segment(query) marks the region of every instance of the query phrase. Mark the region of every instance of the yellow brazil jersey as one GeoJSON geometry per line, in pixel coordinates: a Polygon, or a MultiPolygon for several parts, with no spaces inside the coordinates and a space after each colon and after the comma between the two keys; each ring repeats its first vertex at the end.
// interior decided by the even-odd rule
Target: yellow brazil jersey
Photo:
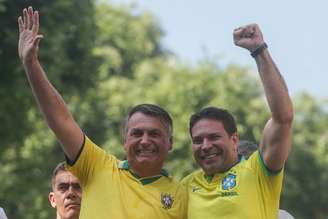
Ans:
{"type": "Polygon", "coordinates": [[[82,202],[81,206],[80,219],[162,219],[181,219],[186,218],[187,212],[187,193],[185,188],[166,175],[165,170],[161,175],[148,178],[139,178],[132,173],[129,169],[127,161],[120,161],[97,146],[86,137],[81,153],[76,162],[71,166],[66,163],[66,168],[79,178],[82,189],[82,202]]]}
{"type": "Polygon", "coordinates": [[[267,170],[263,163],[260,153],[257,151],[247,160],[243,159],[229,170],[223,173],[219,173],[215,175],[210,179],[207,178],[202,170],[196,171],[183,179],[182,184],[186,186],[188,190],[189,200],[188,209],[188,219],[198,219],[203,218],[210,219],[214,218],[223,219],[277,219],[278,215],[279,202],[283,176],[283,170],[273,173],[267,170]]]}

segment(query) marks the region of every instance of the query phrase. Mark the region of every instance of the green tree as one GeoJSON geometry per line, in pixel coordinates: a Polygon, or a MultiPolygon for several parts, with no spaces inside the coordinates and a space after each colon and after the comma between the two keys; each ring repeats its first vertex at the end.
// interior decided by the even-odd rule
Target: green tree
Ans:
{"type": "Polygon", "coordinates": [[[282,198],[282,208],[290,210],[296,218],[304,219],[309,218],[314,218],[323,219],[327,217],[326,204],[328,201],[328,196],[326,192],[328,187],[328,167],[327,163],[328,151],[328,134],[327,130],[328,120],[328,113],[324,107],[324,105],[308,94],[303,93],[294,98],[295,108],[295,117],[293,135],[293,148],[286,166],[286,172],[285,181],[282,198]]]}
{"type": "MultiPolygon", "coordinates": [[[[174,149],[165,165],[178,179],[197,168],[192,158],[190,138],[188,131],[188,122],[190,114],[203,107],[213,105],[229,109],[236,118],[241,138],[257,142],[269,115],[258,78],[253,76],[249,69],[234,64],[221,69],[217,64],[217,60],[207,58],[194,65],[179,62],[160,44],[163,33],[154,16],[147,12],[136,13],[132,6],[114,6],[103,3],[96,4],[92,1],[36,1],[0,0],[0,66],[1,70],[0,79],[0,119],[1,123],[0,132],[2,143],[0,150],[0,204],[7,211],[9,218],[50,218],[55,216],[48,203],[47,197],[50,187],[51,170],[58,162],[63,160],[63,153],[57,141],[44,122],[37,108],[17,55],[17,16],[21,14],[22,8],[31,4],[40,11],[41,23],[41,32],[46,37],[41,41],[40,58],[51,81],[64,97],[76,119],[88,136],[105,149],[123,159],[121,124],[123,118],[132,106],[145,102],[158,104],[166,108],[172,115],[174,122],[174,149]]],[[[289,210],[298,218],[324,218],[325,204],[328,200],[327,187],[328,180],[327,109],[313,97],[304,94],[295,98],[294,146],[286,166],[286,174],[282,200],[282,208],[289,210]]]]}
{"type": "Polygon", "coordinates": [[[0,16],[0,22],[1,26],[0,35],[0,58],[1,62],[0,87],[0,97],[2,101],[0,108],[2,125],[0,129],[0,136],[5,136],[3,144],[14,143],[19,145],[24,136],[34,131],[33,124],[26,123],[25,120],[31,106],[35,106],[31,97],[30,87],[26,86],[27,82],[23,69],[17,54],[18,32],[17,18],[22,14],[22,8],[32,5],[38,10],[40,10],[41,24],[40,32],[44,35],[45,39],[41,43],[40,57],[49,77],[58,89],[68,96],[85,91],[92,86],[96,75],[89,72],[95,72],[95,61],[90,52],[94,45],[95,32],[90,30],[95,30],[93,3],[87,0],[79,1],[41,1],[3,0],[1,5],[0,16]],[[8,130],[16,130],[15,132],[8,132],[8,130]],[[16,127],[21,127],[17,131],[16,127]]]}
{"type": "Polygon", "coordinates": [[[102,79],[107,78],[113,75],[118,75],[126,77],[132,77],[136,67],[140,62],[147,58],[155,58],[166,54],[166,51],[162,47],[160,40],[163,35],[163,32],[157,23],[155,18],[152,14],[145,12],[138,14],[133,13],[133,6],[112,6],[106,3],[100,3],[97,7],[96,19],[98,29],[97,38],[95,44],[94,54],[102,60],[99,70],[102,79]]]}
{"type": "Polygon", "coordinates": [[[2,0],[0,6],[0,22],[1,26],[0,35],[0,66],[1,70],[0,79],[0,97],[1,101],[0,110],[0,119],[1,123],[0,132],[2,145],[0,149],[0,202],[8,214],[9,218],[50,218],[51,210],[48,204],[47,197],[50,187],[51,170],[63,157],[59,147],[53,136],[48,130],[37,108],[17,53],[18,35],[17,19],[22,13],[22,9],[30,5],[40,11],[41,25],[40,32],[44,35],[44,39],[41,43],[40,58],[50,79],[58,89],[65,94],[65,98],[69,100],[75,95],[82,95],[95,85],[96,75],[89,72],[96,72],[96,60],[92,54],[96,33],[90,30],[95,30],[93,2],[88,0],[76,1],[40,1],[2,0]]]}

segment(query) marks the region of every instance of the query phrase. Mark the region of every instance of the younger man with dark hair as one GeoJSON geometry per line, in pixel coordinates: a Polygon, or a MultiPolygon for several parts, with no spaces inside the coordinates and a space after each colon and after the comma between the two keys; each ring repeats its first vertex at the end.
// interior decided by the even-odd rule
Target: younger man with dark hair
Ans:
{"type": "Polygon", "coordinates": [[[278,219],[278,212],[284,165],[291,148],[291,134],[293,115],[293,107],[285,84],[268,51],[259,27],[254,23],[234,30],[234,40],[235,44],[250,51],[256,62],[271,112],[271,116],[264,128],[258,151],[252,154],[248,160],[238,160],[237,146],[239,139],[235,122],[231,114],[226,110],[213,107],[206,108],[190,117],[190,132],[192,140],[192,150],[195,159],[202,169],[191,174],[183,180],[183,184],[187,186],[189,195],[188,218],[193,219],[204,218],[208,219],[221,218],[266,219],[278,219]]]}

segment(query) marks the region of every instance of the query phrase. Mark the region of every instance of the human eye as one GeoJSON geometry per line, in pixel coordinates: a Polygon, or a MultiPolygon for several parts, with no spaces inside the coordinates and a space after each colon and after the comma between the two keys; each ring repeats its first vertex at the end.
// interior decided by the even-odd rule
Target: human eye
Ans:
{"type": "Polygon", "coordinates": [[[143,134],[142,130],[138,129],[133,129],[130,134],[130,136],[135,137],[141,137],[143,134]]]}
{"type": "Polygon", "coordinates": [[[66,191],[68,188],[68,184],[64,183],[62,183],[58,185],[58,190],[64,192],[62,191],[66,191]]]}
{"type": "Polygon", "coordinates": [[[160,131],[156,130],[151,130],[149,133],[150,136],[153,137],[159,137],[161,135],[160,131]]]}
{"type": "Polygon", "coordinates": [[[213,134],[209,136],[209,140],[214,141],[220,139],[222,136],[219,134],[213,134]]]}
{"type": "Polygon", "coordinates": [[[77,183],[72,185],[75,190],[81,190],[80,184],[77,183]]]}
{"type": "Polygon", "coordinates": [[[200,137],[196,137],[192,138],[193,145],[194,144],[201,144],[203,141],[204,140],[200,137]]]}

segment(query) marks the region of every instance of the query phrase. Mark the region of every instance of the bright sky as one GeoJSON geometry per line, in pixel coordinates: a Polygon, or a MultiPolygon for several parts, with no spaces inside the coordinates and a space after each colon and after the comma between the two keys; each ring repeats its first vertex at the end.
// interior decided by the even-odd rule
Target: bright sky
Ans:
{"type": "Polygon", "coordinates": [[[165,33],[164,42],[165,47],[173,51],[183,62],[197,63],[197,61],[206,56],[213,57],[219,56],[218,62],[222,67],[228,63],[235,63],[248,66],[255,70],[256,65],[246,50],[234,46],[232,39],[232,30],[239,26],[251,23],[258,23],[262,30],[265,40],[269,46],[270,52],[284,77],[292,95],[304,90],[320,99],[328,98],[328,25],[328,1],[320,0],[307,1],[285,0],[266,1],[260,0],[238,1],[197,0],[114,0],[112,2],[127,3],[136,2],[138,10],[149,10],[154,14],[165,33]]]}

